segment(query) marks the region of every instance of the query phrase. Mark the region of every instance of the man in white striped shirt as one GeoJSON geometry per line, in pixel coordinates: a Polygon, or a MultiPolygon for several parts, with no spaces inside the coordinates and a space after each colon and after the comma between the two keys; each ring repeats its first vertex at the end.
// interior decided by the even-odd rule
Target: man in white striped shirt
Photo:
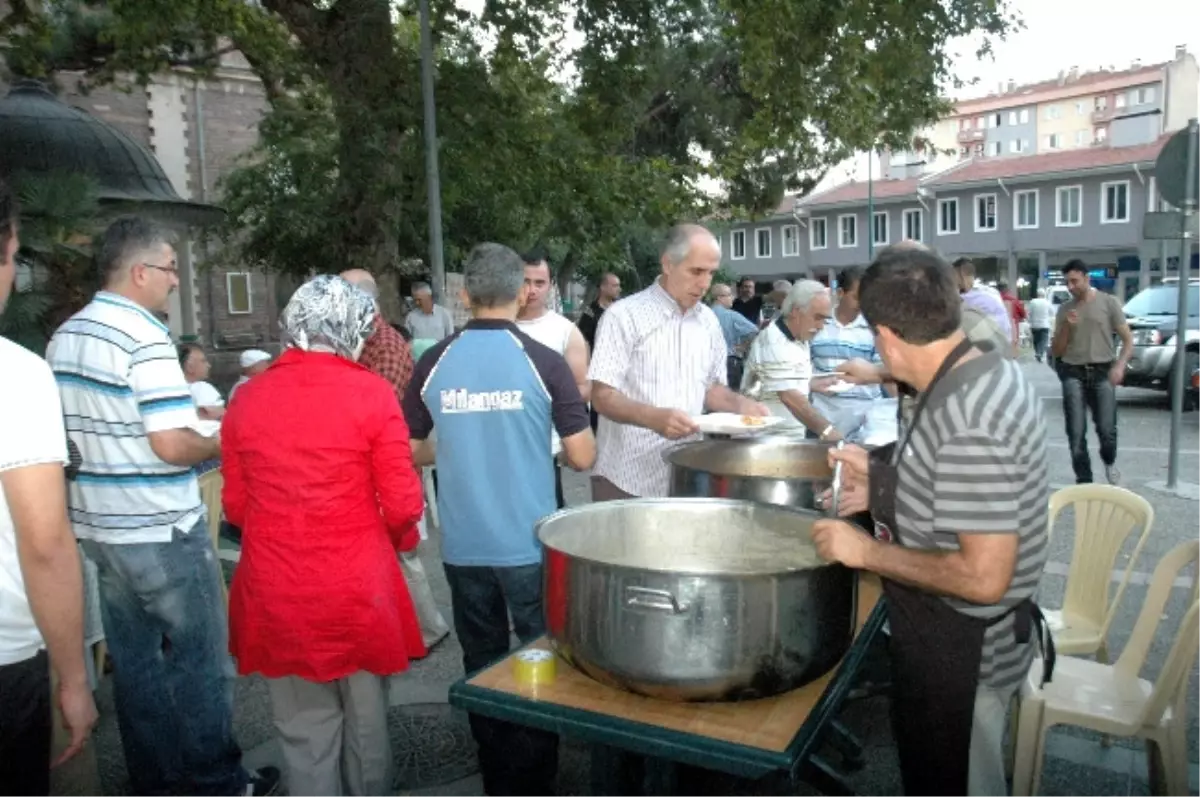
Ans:
{"type": "Polygon", "coordinates": [[[232,683],[235,674],[228,651],[228,631],[220,581],[222,576],[213,552],[193,466],[220,455],[220,441],[193,431],[199,419],[169,331],[154,314],[167,311],[170,294],[180,285],[170,232],[142,219],[131,217],[116,220],[96,243],[96,258],[105,286],[86,307],[66,321],[53,336],[46,355],[58,385],[68,437],[76,442],[83,460],[68,495],[70,517],[83,548],[98,569],[102,615],[107,642],[115,664],[117,718],[133,793],[267,794],[278,788],[279,770],[268,766],[252,776],[241,767],[241,752],[232,735],[232,683]]]}
{"type": "Polygon", "coordinates": [[[730,390],[726,383],[726,343],[716,316],[702,301],[720,264],[720,248],[714,236],[701,225],[683,224],[670,230],[661,257],[662,273],[652,286],[611,306],[601,320],[588,376],[592,383],[592,402],[599,415],[598,458],[592,474],[593,501],[633,496],[648,497],[668,495],[668,467],[661,455],[672,441],[694,436],[699,430],[693,418],[706,410],[765,416],[770,412],[762,405],[730,390]]]}

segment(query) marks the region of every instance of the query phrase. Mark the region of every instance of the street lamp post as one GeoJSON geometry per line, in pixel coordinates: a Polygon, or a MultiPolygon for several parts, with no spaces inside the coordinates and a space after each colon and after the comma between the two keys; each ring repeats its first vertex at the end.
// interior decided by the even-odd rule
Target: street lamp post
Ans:
{"type": "Polygon", "coordinates": [[[873,261],[874,241],[874,213],[873,209],[874,205],[873,190],[873,168],[874,146],[868,153],[868,193],[867,216],[868,250],[868,262],[873,261]]]}
{"type": "Polygon", "coordinates": [[[420,0],[419,5],[421,52],[421,67],[427,188],[429,252],[432,287],[435,301],[441,301],[445,293],[445,273],[443,247],[437,136],[432,47],[429,5],[428,0],[420,0]]]}

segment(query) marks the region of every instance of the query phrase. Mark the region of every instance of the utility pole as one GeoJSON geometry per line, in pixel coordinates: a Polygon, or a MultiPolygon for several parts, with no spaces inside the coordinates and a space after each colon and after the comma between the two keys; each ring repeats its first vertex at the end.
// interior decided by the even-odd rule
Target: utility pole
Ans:
{"type": "Polygon", "coordinates": [[[436,120],[436,107],[434,93],[434,70],[429,5],[429,0],[420,0],[419,5],[421,49],[421,67],[427,188],[429,254],[432,288],[435,302],[442,302],[445,295],[445,272],[443,248],[436,120]]]}
{"type": "Polygon", "coordinates": [[[873,261],[874,257],[874,212],[873,189],[873,171],[874,145],[868,153],[868,193],[867,216],[868,248],[868,262],[873,261]]]}
{"type": "MultiPolygon", "coordinates": [[[[1198,145],[1200,130],[1197,119],[1193,118],[1189,122],[1186,154],[1185,193],[1182,207],[1183,221],[1178,272],[1178,297],[1175,342],[1176,351],[1172,376],[1172,405],[1169,446],[1167,489],[1173,491],[1178,489],[1179,451],[1182,434],[1182,415],[1186,380],[1192,376],[1185,371],[1186,362],[1185,345],[1189,319],[1188,306],[1191,271],[1190,266],[1193,238],[1191,234],[1190,219],[1197,211],[1196,183],[1193,178],[1197,171],[1198,145]]],[[[1165,261],[1162,268],[1165,274],[1165,261]]]]}

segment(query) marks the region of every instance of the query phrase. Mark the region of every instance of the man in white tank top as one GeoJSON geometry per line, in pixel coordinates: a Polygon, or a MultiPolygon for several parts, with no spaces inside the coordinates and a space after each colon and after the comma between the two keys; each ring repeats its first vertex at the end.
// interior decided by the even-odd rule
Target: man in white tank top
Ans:
{"type": "MultiPolygon", "coordinates": [[[[587,344],[577,326],[561,314],[551,309],[547,305],[553,283],[545,254],[531,253],[524,256],[527,298],[518,315],[517,323],[521,331],[564,357],[574,377],[584,401],[590,401],[590,383],[587,378],[589,354],[587,344]]],[[[560,469],[556,464],[555,480],[557,505],[560,509],[565,506],[560,469]]],[[[561,450],[561,442],[557,434],[552,431],[549,443],[556,459],[561,450]]]]}

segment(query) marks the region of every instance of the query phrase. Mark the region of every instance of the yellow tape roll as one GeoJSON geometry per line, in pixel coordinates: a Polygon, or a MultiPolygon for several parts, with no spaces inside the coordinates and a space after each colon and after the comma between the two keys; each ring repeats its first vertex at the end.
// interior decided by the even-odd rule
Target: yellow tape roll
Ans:
{"type": "Polygon", "coordinates": [[[513,663],[515,679],[519,685],[527,687],[535,687],[552,683],[556,676],[556,657],[553,652],[541,649],[531,649],[518,652],[514,657],[513,663]]]}

